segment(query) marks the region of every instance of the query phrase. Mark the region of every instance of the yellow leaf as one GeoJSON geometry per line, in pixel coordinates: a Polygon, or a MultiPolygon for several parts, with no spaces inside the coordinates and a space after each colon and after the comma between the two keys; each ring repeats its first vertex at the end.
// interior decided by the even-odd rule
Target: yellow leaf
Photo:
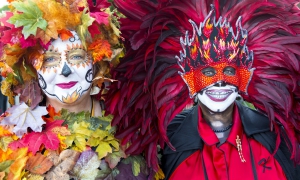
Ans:
{"type": "Polygon", "coordinates": [[[106,141],[115,140],[114,135],[110,134],[108,134],[110,135],[105,138],[106,141]]]}
{"type": "Polygon", "coordinates": [[[88,137],[91,136],[92,132],[92,131],[88,129],[89,125],[89,123],[82,121],[84,122],[80,122],[79,125],[76,121],[73,126],[73,130],[76,134],[80,134],[84,135],[88,137]]]}
{"type": "Polygon", "coordinates": [[[28,159],[28,157],[24,157],[16,159],[12,165],[11,165],[9,169],[10,169],[10,173],[8,175],[8,179],[11,180],[17,180],[21,179],[23,170],[24,170],[24,168],[28,159]]]}
{"type": "Polygon", "coordinates": [[[115,151],[119,151],[119,146],[120,146],[118,141],[114,140],[112,140],[107,143],[111,144],[115,149],[115,151]]]}
{"type": "Polygon", "coordinates": [[[108,144],[110,143],[104,142],[100,142],[96,150],[96,151],[98,154],[99,159],[101,159],[107,155],[108,153],[112,153],[112,149],[110,145],[108,144]]]}
{"type": "Polygon", "coordinates": [[[92,133],[92,137],[99,138],[99,140],[102,140],[106,137],[110,135],[107,131],[104,131],[100,129],[95,129],[97,130],[92,133]]]}
{"type": "Polygon", "coordinates": [[[13,138],[9,136],[3,136],[5,137],[1,137],[0,140],[0,148],[5,151],[7,150],[8,146],[9,143],[13,141],[13,138]]]}
{"type": "Polygon", "coordinates": [[[97,146],[100,142],[101,140],[99,138],[91,137],[91,139],[90,137],[88,141],[87,144],[88,145],[92,147],[97,146]]]}
{"type": "Polygon", "coordinates": [[[20,148],[16,150],[12,151],[14,152],[10,154],[9,158],[10,160],[14,160],[25,157],[26,155],[27,157],[28,148],[26,147],[24,148],[20,148]]]}
{"type": "Polygon", "coordinates": [[[154,177],[155,180],[158,180],[165,179],[165,176],[161,168],[159,167],[158,173],[157,171],[154,177]]]}
{"type": "Polygon", "coordinates": [[[8,100],[11,105],[14,105],[15,104],[14,99],[14,94],[12,90],[11,91],[12,83],[8,82],[5,80],[3,82],[2,80],[1,86],[1,90],[2,94],[8,97],[8,100]]]}
{"type": "Polygon", "coordinates": [[[75,138],[75,134],[73,134],[65,137],[67,138],[64,140],[64,142],[67,146],[68,147],[72,146],[72,144],[75,138]]]}
{"type": "Polygon", "coordinates": [[[133,161],[132,164],[132,170],[134,175],[137,176],[139,175],[140,171],[140,165],[138,161],[133,161]]]}
{"type": "Polygon", "coordinates": [[[86,149],[86,142],[85,137],[79,134],[76,134],[75,137],[74,141],[76,146],[82,151],[86,149]]]}
{"type": "Polygon", "coordinates": [[[57,136],[60,142],[60,149],[62,150],[67,148],[67,144],[65,144],[66,137],[65,136],[61,136],[59,133],[58,136],[57,136]]]}
{"type": "Polygon", "coordinates": [[[28,173],[27,178],[26,180],[44,180],[44,177],[40,175],[34,174],[29,174],[28,173]]]}

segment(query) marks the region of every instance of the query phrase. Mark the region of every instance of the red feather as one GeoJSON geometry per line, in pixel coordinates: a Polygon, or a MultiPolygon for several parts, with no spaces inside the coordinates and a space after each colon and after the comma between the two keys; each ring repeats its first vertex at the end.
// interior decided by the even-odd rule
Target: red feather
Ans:
{"type": "MultiPolygon", "coordinates": [[[[120,60],[120,64],[112,70],[113,78],[119,81],[113,83],[107,95],[106,104],[108,112],[114,115],[113,125],[117,125],[117,137],[124,138],[122,144],[129,142],[130,146],[126,152],[132,154],[145,153],[148,165],[158,171],[157,144],[163,148],[165,143],[171,146],[166,134],[167,126],[176,114],[180,113],[185,107],[193,102],[189,97],[188,89],[178,73],[180,69],[175,58],[182,49],[179,40],[187,30],[191,32],[192,26],[187,20],[191,19],[199,25],[211,9],[211,3],[216,8],[216,14],[228,19],[234,27],[236,21],[241,15],[243,28],[248,29],[247,47],[254,52],[254,61],[253,66],[255,70],[248,89],[248,95],[243,95],[244,99],[252,103],[259,109],[268,115],[275,132],[280,133],[280,129],[277,120],[283,125],[288,135],[294,159],[300,163],[299,149],[300,133],[300,75],[299,71],[300,67],[300,37],[295,34],[300,34],[300,13],[294,4],[298,1],[288,0],[246,0],[242,1],[234,0],[230,1],[218,0],[161,0],[153,1],[137,0],[133,1],[113,0],[119,11],[126,16],[121,22],[122,35],[125,39],[126,54],[124,58],[120,60]]],[[[280,141],[279,135],[276,142],[278,146],[280,141]]]]}

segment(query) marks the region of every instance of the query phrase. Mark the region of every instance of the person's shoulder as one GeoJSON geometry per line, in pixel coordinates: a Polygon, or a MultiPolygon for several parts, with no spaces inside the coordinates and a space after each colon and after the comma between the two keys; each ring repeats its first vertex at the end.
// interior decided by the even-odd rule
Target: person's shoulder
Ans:
{"type": "Polygon", "coordinates": [[[191,108],[185,109],[180,113],[175,116],[168,126],[167,131],[168,133],[176,131],[184,121],[187,117],[195,111],[196,106],[192,106],[191,108]]]}
{"type": "Polygon", "coordinates": [[[270,131],[270,121],[268,117],[264,114],[263,113],[245,106],[241,103],[237,101],[236,100],[236,104],[238,107],[239,113],[244,129],[247,135],[253,135],[253,134],[265,132],[270,131]]]}

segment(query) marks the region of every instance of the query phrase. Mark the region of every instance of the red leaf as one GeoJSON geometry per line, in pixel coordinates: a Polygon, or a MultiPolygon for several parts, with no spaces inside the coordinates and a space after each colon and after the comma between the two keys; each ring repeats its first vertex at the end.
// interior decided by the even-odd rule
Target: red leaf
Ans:
{"type": "Polygon", "coordinates": [[[21,35],[20,37],[21,29],[19,28],[12,28],[14,29],[10,29],[3,32],[3,36],[1,38],[1,42],[5,44],[10,43],[8,44],[13,44],[20,41],[21,35]]]}
{"type": "Polygon", "coordinates": [[[14,15],[13,14],[12,12],[6,12],[6,16],[5,16],[1,18],[0,17],[0,22],[4,24],[3,25],[7,27],[14,28],[14,25],[9,23],[7,23],[7,20],[14,15]]]}
{"type": "Polygon", "coordinates": [[[17,141],[14,142],[9,145],[12,149],[14,149],[22,147],[28,147],[28,151],[32,152],[34,155],[40,149],[41,145],[44,145],[46,149],[55,150],[57,150],[59,146],[59,140],[56,134],[51,131],[52,129],[56,127],[60,127],[64,120],[55,120],[57,121],[50,122],[46,124],[46,129],[41,132],[32,132],[25,135],[21,140],[17,141]]]}
{"type": "Polygon", "coordinates": [[[108,17],[109,15],[107,13],[103,12],[92,12],[94,13],[90,13],[90,16],[96,19],[94,20],[100,24],[102,24],[102,23],[106,25],[110,24],[109,23],[108,17]]]}

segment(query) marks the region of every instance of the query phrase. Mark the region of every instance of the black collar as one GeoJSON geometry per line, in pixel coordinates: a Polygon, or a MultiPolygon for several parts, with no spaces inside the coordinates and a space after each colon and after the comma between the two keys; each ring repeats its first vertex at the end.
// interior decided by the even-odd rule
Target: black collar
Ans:
{"type": "MultiPolygon", "coordinates": [[[[198,132],[198,105],[184,111],[175,117],[172,121],[168,127],[168,131],[167,134],[171,143],[175,148],[177,152],[180,151],[184,151],[194,149],[202,149],[203,143],[200,136],[198,132]]],[[[266,116],[262,114],[257,111],[250,109],[242,105],[240,102],[236,101],[236,104],[238,107],[240,118],[242,122],[245,134],[248,136],[252,136],[253,134],[265,132],[270,130],[270,122],[266,116]]],[[[170,148],[166,148],[164,153],[175,153],[170,148]]]]}

